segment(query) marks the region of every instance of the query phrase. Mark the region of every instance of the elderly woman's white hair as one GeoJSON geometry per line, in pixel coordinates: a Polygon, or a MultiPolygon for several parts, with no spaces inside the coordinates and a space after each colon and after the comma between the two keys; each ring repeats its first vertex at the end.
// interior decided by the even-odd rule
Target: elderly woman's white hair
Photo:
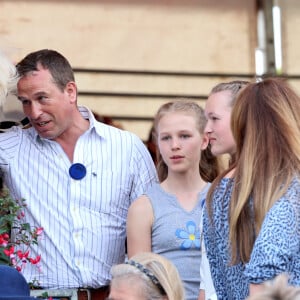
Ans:
{"type": "Polygon", "coordinates": [[[10,59],[2,52],[0,50],[0,108],[2,108],[8,94],[10,93],[14,93],[16,89],[16,85],[17,81],[18,78],[16,69],[14,65],[10,59]]]}
{"type": "Polygon", "coordinates": [[[274,280],[265,282],[263,286],[262,290],[251,296],[246,299],[247,300],[300,300],[300,287],[298,286],[292,286],[288,284],[288,275],[286,274],[281,274],[276,276],[274,280]]]}

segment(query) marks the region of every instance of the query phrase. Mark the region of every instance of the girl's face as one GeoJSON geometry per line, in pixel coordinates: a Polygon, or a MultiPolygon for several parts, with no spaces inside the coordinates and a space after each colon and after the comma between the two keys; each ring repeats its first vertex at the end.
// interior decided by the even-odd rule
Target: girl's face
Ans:
{"type": "Polygon", "coordinates": [[[200,133],[196,123],[196,119],[194,115],[183,112],[171,112],[166,114],[158,121],[157,131],[158,147],[161,155],[168,168],[168,175],[172,172],[177,173],[187,172],[193,170],[199,173],[199,163],[201,154],[201,150],[206,148],[208,143],[208,139],[203,139],[203,137],[200,133]]]}
{"type": "Polygon", "coordinates": [[[146,300],[147,298],[144,294],[140,284],[139,285],[137,281],[135,285],[134,283],[133,285],[131,281],[126,280],[126,278],[122,278],[124,279],[113,279],[111,283],[109,296],[107,300],[146,300]]]}
{"type": "Polygon", "coordinates": [[[236,145],[231,131],[230,122],[232,107],[231,108],[232,95],[231,91],[222,91],[210,95],[206,103],[205,110],[205,114],[207,119],[207,123],[205,128],[205,132],[208,136],[211,147],[212,153],[216,156],[223,154],[228,154],[232,155],[235,153],[236,145]]]}

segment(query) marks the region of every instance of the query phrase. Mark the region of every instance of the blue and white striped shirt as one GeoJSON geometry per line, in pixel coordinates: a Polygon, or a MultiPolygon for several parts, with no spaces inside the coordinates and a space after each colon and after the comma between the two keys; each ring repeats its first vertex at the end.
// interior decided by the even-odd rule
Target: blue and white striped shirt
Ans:
{"type": "Polygon", "coordinates": [[[35,268],[28,264],[23,273],[28,282],[37,279],[42,287],[48,288],[99,287],[109,284],[111,265],[124,262],[125,252],[126,218],[129,205],[151,185],[157,180],[154,164],[148,151],[140,139],[132,133],[109,126],[96,121],[88,109],[80,107],[81,114],[90,121],[90,127],[78,140],[75,147],[73,163],[82,163],[87,169],[86,176],[80,180],[75,180],[70,177],[69,170],[71,163],[61,147],[57,142],[40,138],[34,128],[24,129],[16,127],[5,133],[0,133],[0,166],[4,173],[6,185],[15,199],[25,198],[27,206],[25,213],[26,220],[32,225],[44,228],[43,238],[35,249],[35,255],[41,254],[41,264],[42,272],[38,273],[35,268]]]}

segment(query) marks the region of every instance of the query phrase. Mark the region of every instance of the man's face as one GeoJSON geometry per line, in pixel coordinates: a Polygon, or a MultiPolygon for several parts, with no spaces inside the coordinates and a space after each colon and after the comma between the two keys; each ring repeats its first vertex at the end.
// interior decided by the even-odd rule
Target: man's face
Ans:
{"type": "Polygon", "coordinates": [[[21,102],[23,106],[23,110],[25,114],[29,119],[32,125],[41,137],[54,140],[69,130],[73,123],[72,116],[72,112],[74,109],[74,103],[76,103],[76,86],[74,82],[69,82],[62,92],[55,83],[48,69],[39,68],[39,70],[30,72],[21,78],[18,83],[18,98],[21,102]]]}

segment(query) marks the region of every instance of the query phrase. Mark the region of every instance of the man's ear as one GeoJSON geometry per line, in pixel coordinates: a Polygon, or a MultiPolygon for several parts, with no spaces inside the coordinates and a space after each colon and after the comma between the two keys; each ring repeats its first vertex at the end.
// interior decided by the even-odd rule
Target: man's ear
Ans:
{"type": "Polygon", "coordinates": [[[69,82],[68,82],[65,88],[65,91],[69,97],[71,103],[72,102],[76,102],[77,100],[77,87],[75,82],[71,81],[69,82]]]}
{"type": "Polygon", "coordinates": [[[205,150],[207,147],[209,143],[209,139],[207,135],[205,134],[203,134],[203,137],[201,145],[201,150],[205,150]]]}

